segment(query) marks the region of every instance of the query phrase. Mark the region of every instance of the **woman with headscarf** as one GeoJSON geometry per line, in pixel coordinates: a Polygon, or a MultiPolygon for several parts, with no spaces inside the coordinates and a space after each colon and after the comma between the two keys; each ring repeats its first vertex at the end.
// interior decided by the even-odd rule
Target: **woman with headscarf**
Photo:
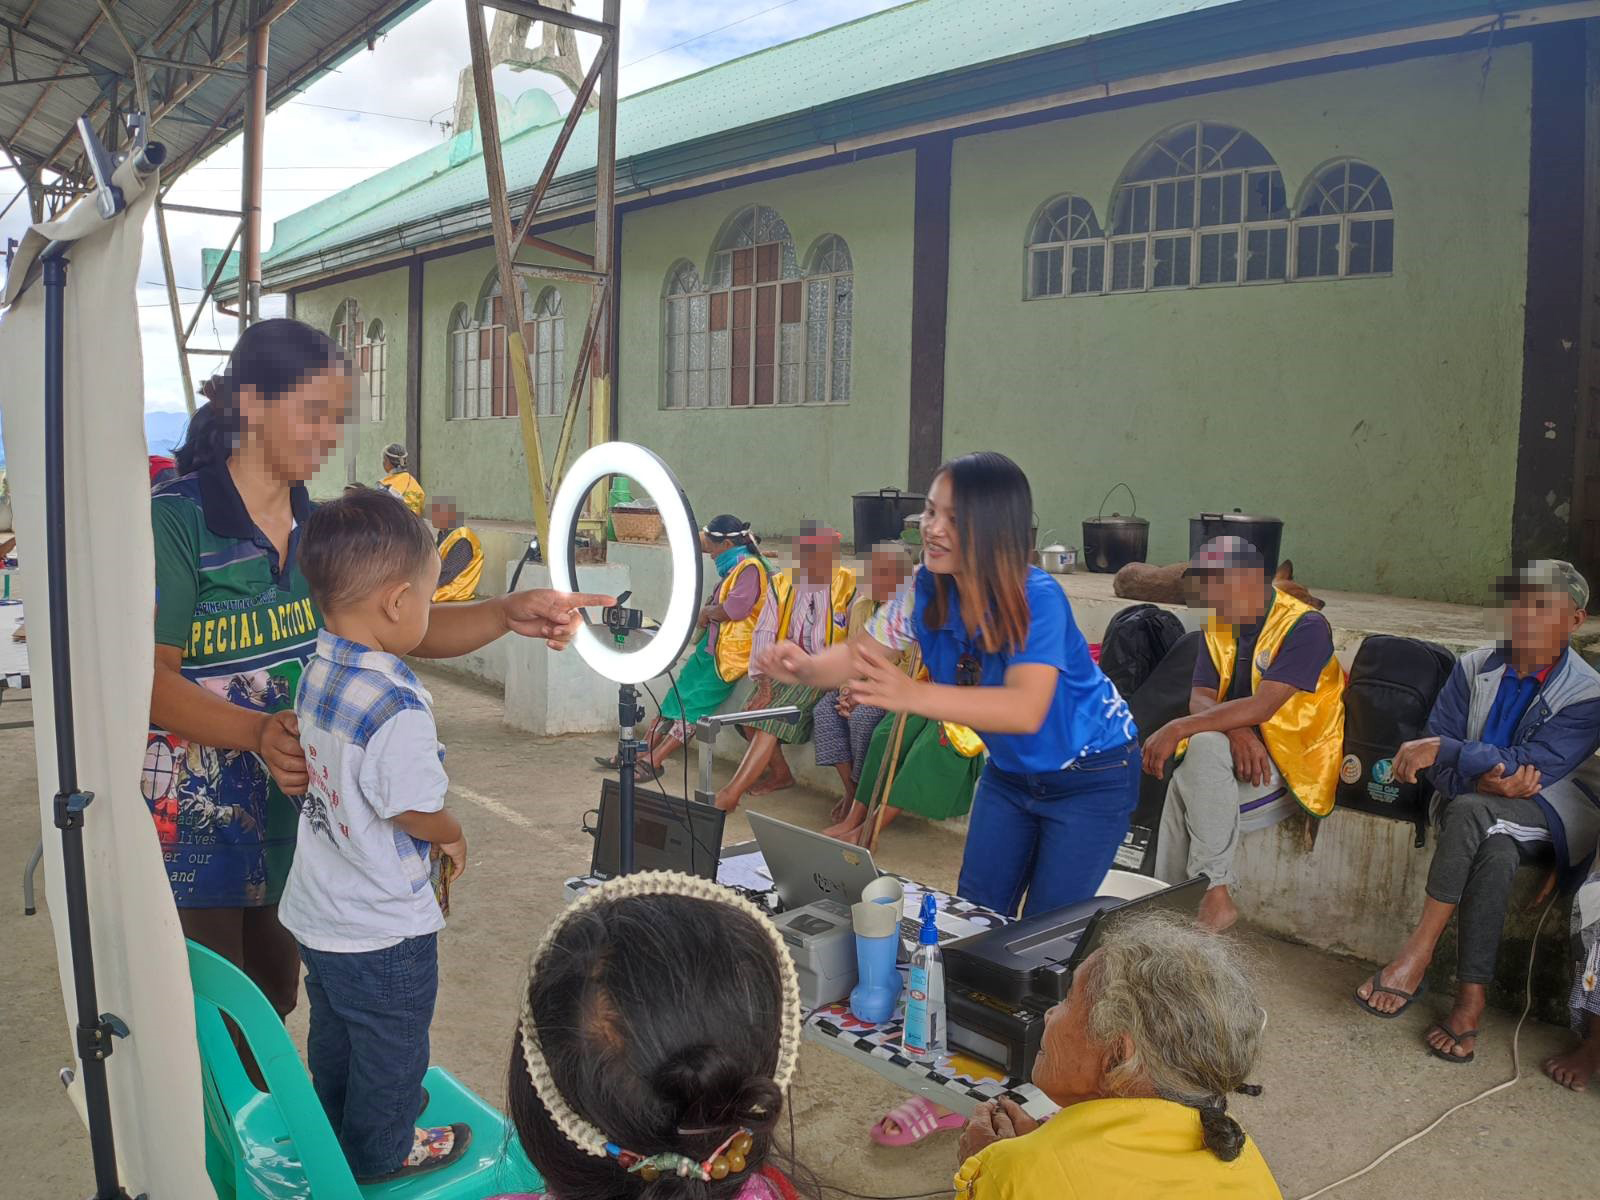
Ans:
{"type": "Polygon", "coordinates": [[[426,502],[426,494],[419,481],[407,471],[408,453],[401,443],[390,443],[383,452],[383,465],[385,473],[379,484],[399,499],[419,517],[423,516],[426,502]]]}

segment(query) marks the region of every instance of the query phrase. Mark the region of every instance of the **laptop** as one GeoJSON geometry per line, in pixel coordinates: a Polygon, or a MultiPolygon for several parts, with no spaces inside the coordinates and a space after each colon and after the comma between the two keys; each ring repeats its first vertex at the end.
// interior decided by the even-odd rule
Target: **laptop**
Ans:
{"type": "MultiPolygon", "coordinates": [[[[869,850],[754,812],[747,814],[768,871],[786,912],[826,899],[848,906],[860,902],[862,890],[881,874],[869,850]]],[[[941,908],[936,918],[941,944],[969,936],[986,926],[947,913],[941,908]]],[[[915,911],[921,896],[908,894],[906,913],[900,925],[902,936],[915,944],[920,931],[920,921],[915,911]]]]}
{"type": "MultiPolygon", "coordinates": [[[[716,879],[726,814],[709,804],[673,797],[636,787],[634,804],[635,866],[637,870],[665,870],[711,879],[716,879]]],[[[594,841],[591,875],[608,879],[620,874],[619,817],[621,784],[610,779],[603,781],[594,841]]]]}

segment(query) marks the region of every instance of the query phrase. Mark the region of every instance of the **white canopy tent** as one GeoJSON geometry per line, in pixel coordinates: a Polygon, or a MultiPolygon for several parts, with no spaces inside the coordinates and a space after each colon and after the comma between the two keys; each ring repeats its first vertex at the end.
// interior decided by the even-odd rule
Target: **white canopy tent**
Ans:
{"type": "Polygon", "coordinates": [[[22,585],[35,693],[35,734],[48,901],[69,1030],[78,1051],[69,1092],[91,1127],[100,1195],[105,1192],[114,1129],[115,1173],[130,1195],[195,1198],[212,1194],[204,1163],[201,1077],[185,950],[153,822],[140,789],[152,672],[153,554],[143,428],[143,368],[135,293],[145,225],[159,180],[137,174],[131,157],[112,176],[125,207],[107,218],[97,204],[105,188],[79,199],[59,220],[30,229],[10,273],[0,323],[0,358],[6,383],[0,392],[18,545],[27,556],[22,585]],[[66,284],[62,306],[62,507],[48,505],[46,462],[46,291],[41,257],[64,252],[66,284]],[[82,815],[83,897],[74,896],[73,855],[57,825],[57,790],[64,778],[57,743],[75,748],[77,790],[94,796],[82,815]],[[80,1033],[80,970],[91,947],[95,1014],[110,1014],[128,1030],[104,1061],[105,1091],[96,1088],[92,1035],[80,1033]],[[58,723],[54,668],[70,650],[70,730],[58,723]],[[52,593],[68,602],[66,629],[52,627],[52,593]],[[75,945],[69,916],[87,918],[88,945],[75,945]],[[46,564],[51,524],[61,538],[62,560],[46,564]]]}

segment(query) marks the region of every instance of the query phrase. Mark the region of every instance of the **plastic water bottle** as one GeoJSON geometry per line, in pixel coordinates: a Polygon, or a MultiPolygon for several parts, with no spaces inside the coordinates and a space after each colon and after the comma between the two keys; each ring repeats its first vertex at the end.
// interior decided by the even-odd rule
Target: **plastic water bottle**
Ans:
{"type": "Polygon", "coordinates": [[[931,1061],[945,1054],[945,996],[942,955],[938,942],[937,903],[933,894],[925,893],[922,900],[919,942],[910,960],[908,996],[904,1026],[903,1047],[906,1054],[913,1059],[931,1061]]]}

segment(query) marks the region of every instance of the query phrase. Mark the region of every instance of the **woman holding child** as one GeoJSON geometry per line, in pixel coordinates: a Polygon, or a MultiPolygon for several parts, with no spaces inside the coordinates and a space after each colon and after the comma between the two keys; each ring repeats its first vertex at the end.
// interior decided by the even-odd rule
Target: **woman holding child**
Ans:
{"type": "MultiPolygon", "coordinates": [[[[315,650],[322,617],[298,561],[299,538],[312,510],[305,485],[337,445],[351,410],[351,366],[329,337],[292,319],[253,324],[240,338],[177,454],[180,477],[158,490],[152,502],[156,567],[155,668],[143,789],[157,826],[184,934],[243,967],[282,1015],[296,1007],[299,967],[297,946],[278,920],[277,909],[294,852],[297,812],[288,798],[306,792],[308,776],[293,705],[303,669],[315,650]]],[[[577,632],[580,605],[611,603],[609,599],[534,591],[438,608],[415,654],[439,658],[467,653],[509,632],[545,639],[558,650],[577,632]]]]}

